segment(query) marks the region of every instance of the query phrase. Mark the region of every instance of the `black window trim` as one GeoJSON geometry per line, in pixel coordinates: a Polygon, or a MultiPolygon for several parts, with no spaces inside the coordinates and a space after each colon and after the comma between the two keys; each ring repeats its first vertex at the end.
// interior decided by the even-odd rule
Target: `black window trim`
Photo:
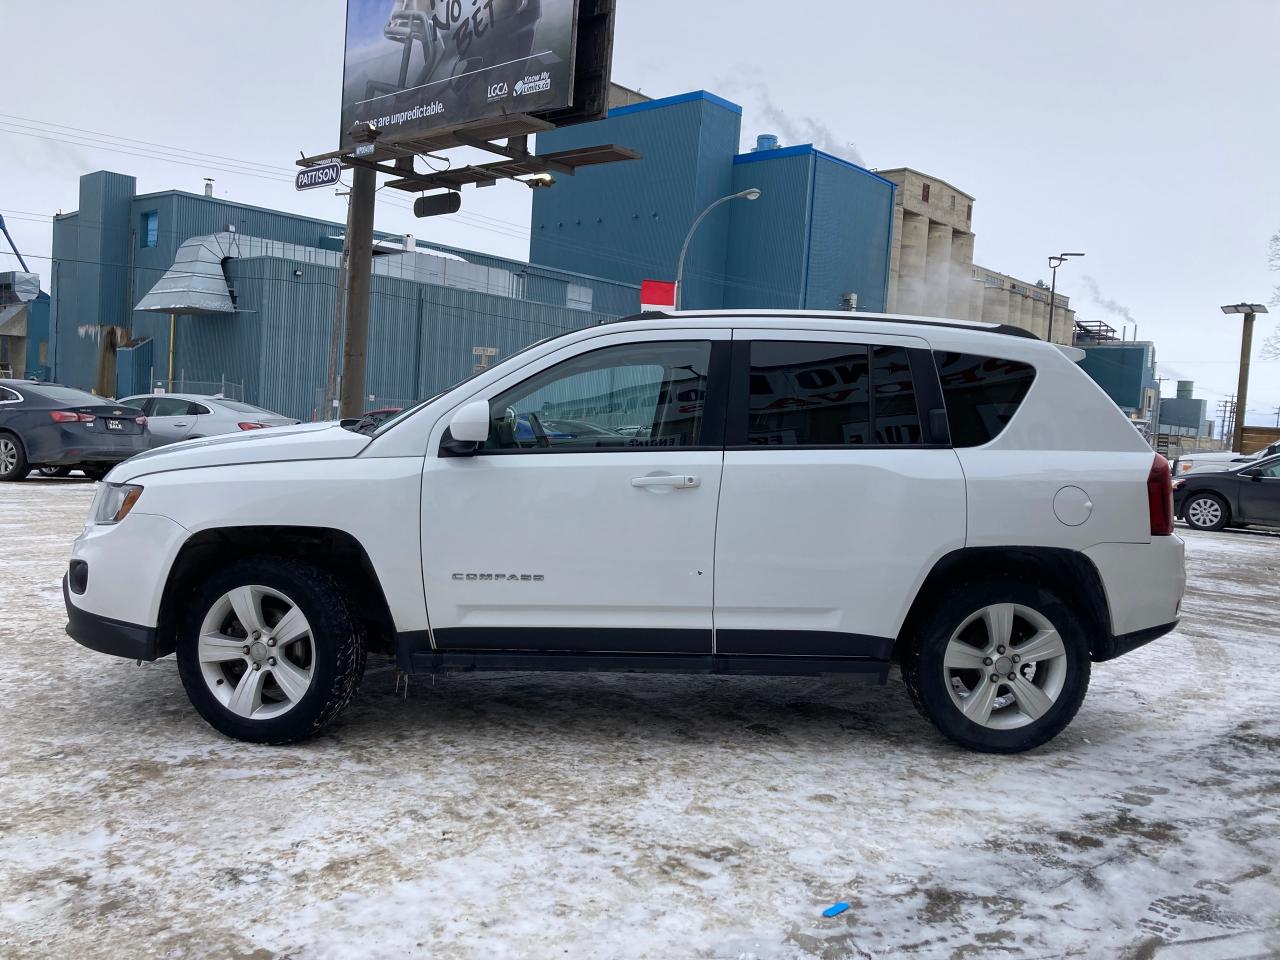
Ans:
{"type": "Polygon", "coordinates": [[[945,408],[937,369],[930,349],[863,341],[822,339],[818,330],[812,339],[776,339],[763,329],[760,336],[733,340],[732,367],[729,378],[728,407],[725,422],[725,451],[760,451],[839,450],[843,451],[951,449],[949,437],[933,437],[931,410],[941,409],[945,418],[945,408]],[[749,390],[751,345],[759,341],[770,342],[843,344],[864,348],[868,353],[868,370],[872,377],[869,393],[869,421],[874,434],[875,406],[872,348],[879,346],[893,346],[906,350],[916,391],[917,410],[920,416],[923,442],[915,444],[814,444],[775,446],[748,443],[750,398],[749,390]]]}
{"type": "MultiPolygon", "coordinates": [[[[731,340],[694,337],[651,340],[641,340],[611,343],[568,357],[529,376],[535,376],[564,362],[592,353],[623,346],[674,343],[708,343],[710,347],[707,381],[707,391],[701,427],[701,444],[685,446],[581,447],[572,446],[507,449],[477,449],[470,457],[543,455],[663,453],[668,455],[683,452],[721,452],[724,448],[728,399],[731,340]]],[[[437,453],[438,458],[451,458],[459,455],[448,450],[452,440],[450,431],[446,428],[437,453]]]]}

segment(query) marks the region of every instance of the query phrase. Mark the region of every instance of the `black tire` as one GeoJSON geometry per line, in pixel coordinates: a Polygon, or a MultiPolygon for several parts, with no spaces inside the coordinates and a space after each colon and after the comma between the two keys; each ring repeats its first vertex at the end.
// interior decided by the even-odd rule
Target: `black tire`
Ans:
{"type": "Polygon", "coordinates": [[[274,558],[240,560],[214,573],[193,595],[181,624],[177,644],[177,663],[184,688],[197,711],[212,727],[228,737],[256,743],[278,744],[291,743],[313,735],[335,720],[348,705],[358,689],[365,668],[366,642],[362,625],[352,613],[338,583],[324,571],[297,561],[274,558]],[[204,617],[227,591],[246,585],[261,585],[284,594],[298,606],[310,625],[314,651],[313,678],[307,692],[283,715],[266,719],[240,717],[217,699],[206,681],[198,657],[199,633],[204,617]]]}
{"type": "Polygon", "coordinates": [[[14,482],[24,480],[31,470],[21,439],[17,435],[7,431],[0,431],[0,482],[14,482]],[[3,463],[11,457],[12,466],[5,470],[3,463]]]}
{"type": "MultiPolygon", "coordinates": [[[[916,709],[946,737],[969,749],[992,753],[1018,753],[1039,747],[1060,733],[1076,715],[1087,690],[1091,668],[1086,632],[1080,620],[1055,592],[1032,583],[1001,579],[960,584],[949,589],[945,597],[926,618],[917,630],[912,648],[903,656],[902,674],[916,709]],[[1065,675],[1061,690],[1050,708],[1039,718],[1013,729],[995,729],[966,718],[952,697],[944,664],[944,654],[954,632],[977,611],[997,603],[1014,603],[1032,609],[1048,620],[1061,637],[1065,651],[1065,675]]],[[[997,689],[1007,689],[1007,685],[997,685],[997,689]]]]}
{"type": "MultiPolygon", "coordinates": [[[[1230,523],[1230,508],[1224,499],[1218,495],[1211,492],[1198,492],[1190,495],[1183,508],[1183,516],[1185,521],[1191,528],[1205,531],[1217,531],[1222,529],[1230,523]],[[1194,504],[1216,507],[1217,520],[1212,522],[1198,522],[1192,518],[1192,508],[1194,504]]],[[[1208,513],[1212,515],[1213,511],[1209,509],[1208,513]]],[[[1197,515],[1204,516],[1198,510],[1197,515]]]]}
{"type": "Polygon", "coordinates": [[[89,479],[96,482],[101,482],[111,470],[111,466],[80,465],[78,469],[89,479]]]}
{"type": "Polygon", "coordinates": [[[50,478],[66,478],[71,472],[72,468],[69,466],[45,466],[39,468],[39,472],[42,476],[50,478]]]}

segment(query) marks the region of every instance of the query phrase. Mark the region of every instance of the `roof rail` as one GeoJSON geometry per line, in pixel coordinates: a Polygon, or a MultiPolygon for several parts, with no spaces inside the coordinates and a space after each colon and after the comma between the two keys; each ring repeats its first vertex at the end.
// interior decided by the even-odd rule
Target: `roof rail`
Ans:
{"type": "Polygon", "coordinates": [[[641,320],[666,319],[679,319],[698,316],[723,318],[776,316],[780,319],[808,317],[824,319],[852,319],[899,324],[947,328],[992,333],[1028,339],[1042,340],[1036,334],[1026,329],[1008,324],[998,324],[937,318],[908,317],[895,315],[833,311],[796,311],[780,310],[776,312],[754,309],[739,311],[730,310],[708,311],[674,311],[654,310],[617,318],[602,320],[602,324],[641,320]]]}

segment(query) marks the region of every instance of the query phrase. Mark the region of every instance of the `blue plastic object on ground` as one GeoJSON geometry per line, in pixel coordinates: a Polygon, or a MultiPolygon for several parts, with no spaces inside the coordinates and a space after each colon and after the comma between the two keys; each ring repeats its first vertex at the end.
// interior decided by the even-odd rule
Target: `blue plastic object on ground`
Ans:
{"type": "Polygon", "coordinates": [[[839,902],[834,904],[822,912],[824,917],[834,917],[844,912],[849,908],[849,904],[844,902],[839,902]]]}

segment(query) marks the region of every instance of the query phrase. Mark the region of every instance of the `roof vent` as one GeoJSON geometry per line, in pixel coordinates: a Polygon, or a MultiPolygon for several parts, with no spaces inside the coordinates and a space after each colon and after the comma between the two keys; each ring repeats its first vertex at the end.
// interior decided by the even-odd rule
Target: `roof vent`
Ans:
{"type": "Polygon", "coordinates": [[[779,139],[776,135],[770,134],[762,134],[757,137],[756,145],[752,152],[758,152],[778,149],[779,143],[779,139]]]}

